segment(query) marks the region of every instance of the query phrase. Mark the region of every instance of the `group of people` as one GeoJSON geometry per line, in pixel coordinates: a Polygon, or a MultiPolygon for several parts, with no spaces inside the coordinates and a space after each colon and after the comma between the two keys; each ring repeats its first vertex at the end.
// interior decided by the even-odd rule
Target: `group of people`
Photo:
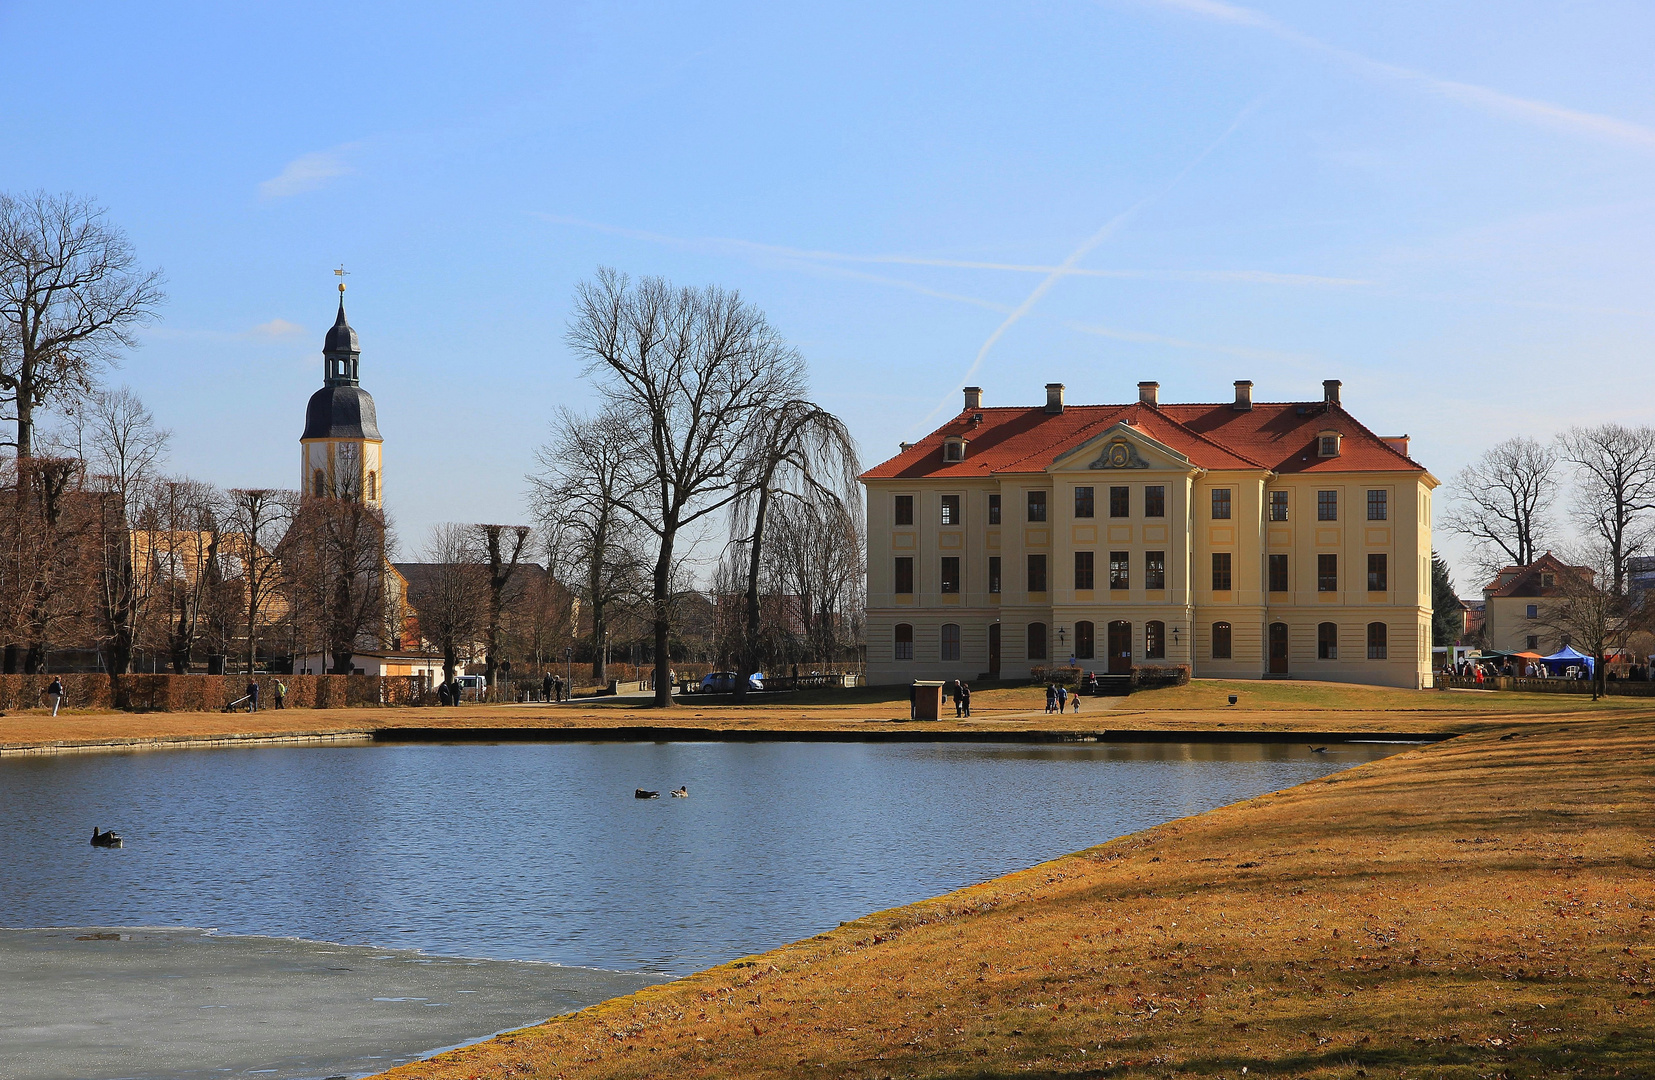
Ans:
{"type": "Polygon", "coordinates": [[[1046,689],[1046,713],[1064,713],[1068,704],[1072,699],[1072,706],[1073,712],[1078,714],[1080,710],[1080,695],[1078,691],[1071,695],[1064,683],[1049,683],[1046,689]]]}
{"type": "MultiPolygon", "coordinates": [[[[261,690],[260,685],[255,679],[250,679],[247,685],[244,699],[246,712],[259,711],[261,690]]],[[[275,682],[274,699],[274,709],[285,709],[285,700],[288,690],[286,684],[278,678],[275,682]]]]}
{"type": "Polygon", "coordinates": [[[955,679],[945,689],[945,695],[950,692],[954,700],[957,718],[969,717],[971,715],[970,708],[971,689],[966,681],[961,679],[955,679]]]}
{"type": "Polygon", "coordinates": [[[564,679],[548,671],[543,678],[543,697],[546,702],[561,702],[566,701],[568,688],[564,679]]]}

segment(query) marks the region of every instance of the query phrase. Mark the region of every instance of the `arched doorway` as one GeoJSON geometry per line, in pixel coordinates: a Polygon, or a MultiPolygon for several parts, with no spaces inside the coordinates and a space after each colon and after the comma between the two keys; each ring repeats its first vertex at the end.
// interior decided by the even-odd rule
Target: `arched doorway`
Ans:
{"type": "Polygon", "coordinates": [[[1272,674],[1285,674],[1289,673],[1288,627],[1285,623],[1276,622],[1268,626],[1268,671],[1272,674]]]}
{"type": "Polygon", "coordinates": [[[1131,623],[1126,621],[1113,621],[1108,624],[1108,670],[1110,674],[1131,674],[1131,623]]]}

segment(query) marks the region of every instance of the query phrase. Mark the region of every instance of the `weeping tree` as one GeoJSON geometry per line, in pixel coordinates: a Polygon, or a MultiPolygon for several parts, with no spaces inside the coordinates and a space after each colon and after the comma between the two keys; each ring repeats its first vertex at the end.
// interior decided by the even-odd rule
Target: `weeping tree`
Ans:
{"type": "Polygon", "coordinates": [[[767,530],[775,511],[790,504],[809,504],[817,517],[830,518],[855,501],[859,467],[855,443],[846,425],[837,416],[803,398],[793,398],[767,408],[759,436],[740,465],[738,497],[732,502],[733,542],[745,553],[744,599],[736,694],[745,697],[749,676],[759,669],[761,646],[761,573],[765,565],[767,530]]]}
{"type": "Polygon", "coordinates": [[[784,601],[783,618],[801,629],[799,651],[812,660],[830,665],[854,653],[859,642],[865,571],[865,553],[860,506],[837,500],[788,500],[774,507],[765,540],[764,575],[769,589],[784,601]]]}

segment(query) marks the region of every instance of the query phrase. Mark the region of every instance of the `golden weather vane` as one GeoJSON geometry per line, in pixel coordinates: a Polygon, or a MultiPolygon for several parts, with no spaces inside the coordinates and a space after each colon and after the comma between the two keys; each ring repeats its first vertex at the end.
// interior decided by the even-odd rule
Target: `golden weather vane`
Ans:
{"type": "Polygon", "coordinates": [[[338,268],[333,271],[335,275],[341,278],[338,288],[340,293],[344,293],[346,289],[346,284],[342,279],[350,273],[345,269],[344,264],[340,264],[338,268]]]}

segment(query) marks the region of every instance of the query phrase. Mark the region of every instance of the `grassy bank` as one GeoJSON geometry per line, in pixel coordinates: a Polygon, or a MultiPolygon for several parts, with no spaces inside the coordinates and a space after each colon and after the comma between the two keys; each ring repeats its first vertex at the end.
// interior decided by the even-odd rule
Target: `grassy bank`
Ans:
{"type": "Polygon", "coordinates": [[[924,903],[866,917],[811,939],[386,1074],[399,1080],[458,1080],[476,1077],[1112,1077],[1502,1077],[1655,1075],[1655,847],[1655,743],[1645,722],[1610,716],[1482,732],[1148,831],[924,903]]]}
{"type": "Polygon", "coordinates": [[[769,697],[742,706],[689,696],[671,710],[657,710],[640,701],[602,699],[563,705],[467,705],[451,708],[424,707],[266,710],[258,713],[71,711],[54,718],[41,709],[0,713],[0,752],[57,745],[119,747],[152,741],[387,732],[399,729],[509,729],[644,738],[651,730],[670,729],[674,738],[689,732],[742,734],[923,732],[929,735],[1044,732],[1101,736],[1113,732],[1385,732],[1406,735],[1459,734],[1536,721],[1587,722],[1607,717],[1655,718],[1655,700],[1615,697],[1595,703],[1573,696],[1415,691],[1334,684],[1199,680],[1187,686],[1141,692],[1122,698],[1085,698],[1080,714],[1045,715],[1043,692],[1035,686],[986,689],[974,694],[971,719],[908,724],[906,692],[900,688],[863,688],[831,694],[819,691],[769,697]]]}

